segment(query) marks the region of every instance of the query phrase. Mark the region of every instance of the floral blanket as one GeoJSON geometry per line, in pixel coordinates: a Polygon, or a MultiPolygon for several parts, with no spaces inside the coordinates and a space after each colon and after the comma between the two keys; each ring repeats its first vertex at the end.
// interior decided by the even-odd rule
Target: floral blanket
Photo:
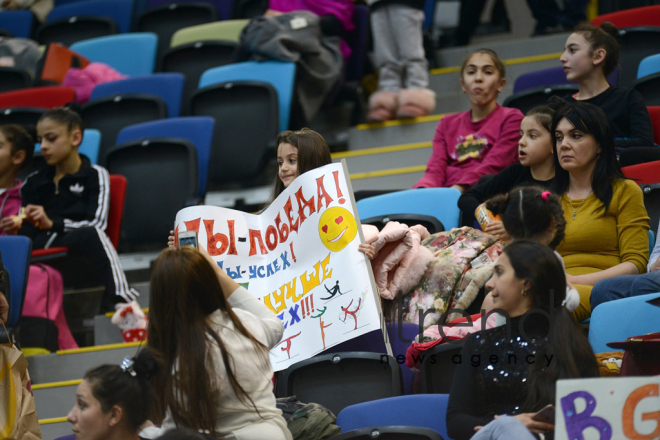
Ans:
{"type": "Polygon", "coordinates": [[[414,290],[403,298],[403,321],[418,324],[420,320],[420,315],[423,316],[423,325],[425,329],[439,322],[442,314],[450,308],[468,308],[473,298],[463,297],[466,291],[473,291],[479,288],[472,282],[479,270],[495,261],[502,251],[502,246],[495,237],[482,231],[467,227],[462,227],[434,234],[425,239],[421,244],[433,253],[434,259],[429,265],[424,275],[414,290]],[[477,261],[473,262],[478,256],[482,257],[477,261]]]}

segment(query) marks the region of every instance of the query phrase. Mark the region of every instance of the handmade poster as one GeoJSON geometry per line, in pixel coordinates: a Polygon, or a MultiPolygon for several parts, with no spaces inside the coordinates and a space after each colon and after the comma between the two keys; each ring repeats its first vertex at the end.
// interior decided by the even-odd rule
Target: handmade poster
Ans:
{"type": "Polygon", "coordinates": [[[363,240],[362,231],[344,162],[315,169],[296,178],[265,211],[258,215],[212,206],[198,206],[182,209],[176,216],[175,235],[188,230],[197,230],[199,246],[204,246],[220,267],[257,297],[283,321],[285,329],[282,341],[269,352],[275,372],[311,357],[335,345],[374,330],[381,329],[380,305],[369,260],[357,248],[363,240]]]}
{"type": "Polygon", "coordinates": [[[556,401],[555,440],[585,440],[660,439],[660,376],[650,377],[621,377],[561,380],[557,382],[556,401]]]}

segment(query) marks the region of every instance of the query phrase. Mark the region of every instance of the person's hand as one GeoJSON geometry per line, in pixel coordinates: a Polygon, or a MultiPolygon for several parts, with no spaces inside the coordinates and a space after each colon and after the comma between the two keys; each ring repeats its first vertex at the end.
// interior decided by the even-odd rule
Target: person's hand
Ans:
{"type": "Polygon", "coordinates": [[[467,185],[464,185],[456,184],[449,187],[452,188],[457,189],[462,193],[466,192],[469,188],[467,185]]]}
{"type": "Polygon", "coordinates": [[[372,261],[375,256],[375,249],[373,245],[369,244],[359,244],[358,249],[361,253],[362,252],[372,261]]]}
{"type": "Polygon", "coordinates": [[[174,242],[175,244],[175,234],[173,230],[170,230],[170,234],[168,237],[167,245],[169,248],[173,248],[175,247],[174,242]]]}
{"type": "Polygon", "coordinates": [[[20,227],[14,220],[14,218],[10,216],[11,217],[5,217],[0,220],[0,228],[5,234],[10,235],[16,235],[20,227]]]}
{"type": "Polygon", "coordinates": [[[659,270],[660,270],[660,258],[659,258],[651,265],[650,270],[649,272],[653,272],[659,270]]]}
{"type": "Polygon", "coordinates": [[[8,319],[9,307],[8,303],[5,296],[4,292],[0,292],[0,320],[2,320],[2,322],[6,323],[8,319]]]}
{"type": "Polygon", "coordinates": [[[484,231],[489,234],[493,235],[497,237],[501,240],[509,239],[510,238],[508,234],[501,221],[491,221],[486,227],[484,231]]]}
{"type": "MultiPolygon", "coordinates": [[[[535,433],[545,433],[554,430],[554,425],[548,423],[532,420],[532,418],[536,413],[524,413],[513,416],[521,422],[527,427],[530,432],[535,433]]],[[[496,419],[500,416],[495,416],[496,419]]]]}
{"type": "Polygon", "coordinates": [[[26,219],[27,220],[35,224],[35,226],[39,228],[44,230],[48,230],[52,229],[53,225],[52,221],[47,215],[45,211],[43,206],[39,205],[32,205],[30,204],[25,207],[25,211],[26,219]]]}

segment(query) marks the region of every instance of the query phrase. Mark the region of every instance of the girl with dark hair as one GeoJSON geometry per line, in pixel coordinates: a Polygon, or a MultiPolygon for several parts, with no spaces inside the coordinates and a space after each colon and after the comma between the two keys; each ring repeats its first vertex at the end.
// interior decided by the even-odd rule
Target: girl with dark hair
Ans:
{"type": "Polygon", "coordinates": [[[520,125],[523,115],[518,109],[501,107],[496,101],[506,82],[504,65],[495,52],[490,49],[480,49],[467,56],[461,68],[460,85],[470,100],[471,110],[443,117],[438,124],[433,142],[433,153],[428,162],[425,175],[415,184],[414,188],[431,187],[450,187],[465,192],[484,175],[497,173],[516,161],[520,125]]]}
{"type": "MultiPolygon", "coordinates": [[[[618,29],[611,23],[605,22],[599,28],[585,23],[577,26],[567,40],[561,60],[568,81],[577,81],[579,85],[579,93],[567,98],[571,102],[578,101],[593,104],[601,108],[606,114],[613,131],[616,146],[619,151],[622,166],[654,160],[660,160],[660,150],[635,147],[653,147],[653,129],[648,111],[641,95],[635,89],[610,86],[606,78],[619,64],[618,29]]],[[[624,66],[621,68],[632,68],[632,66],[624,66]]]]}
{"type": "Polygon", "coordinates": [[[163,250],[155,262],[152,269],[148,329],[148,345],[162,355],[166,369],[154,379],[157,408],[155,422],[163,420],[161,429],[165,431],[177,427],[184,427],[211,432],[216,438],[255,440],[265,439],[280,440],[291,440],[291,435],[276,403],[272,383],[273,371],[267,351],[278,343],[283,333],[283,322],[252,294],[234,282],[203,250],[199,251],[187,246],[163,250]]]}
{"type": "Polygon", "coordinates": [[[503,253],[496,262],[494,275],[486,285],[492,292],[493,302],[499,313],[508,315],[506,325],[474,333],[467,338],[454,376],[447,412],[448,435],[457,440],[514,439],[519,440],[535,439],[534,434],[553,431],[554,425],[532,420],[533,414],[555,400],[555,383],[560,379],[598,376],[598,369],[594,355],[585,336],[563,304],[566,292],[566,280],[561,262],[549,247],[537,242],[527,241],[516,241],[505,247],[503,253]],[[545,315],[531,318],[533,314],[545,315]],[[534,363],[529,363],[530,356],[534,363]]]}
{"type": "Polygon", "coordinates": [[[565,239],[557,250],[563,257],[569,280],[580,292],[581,303],[574,315],[579,320],[586,319],[592,313],[589,301],[592,287],[599,280],[615,276],[636,274],[645,272],[649,253],[648,242],[649,218],[644,207],[642,191],[633,181],[625,179],[615,156],[615,144],[606,115],[600,108],[588,103],[569,103],[557,111],[553,120],[552,130],[555,153],[555,191],[561,198],[566,224],[565,239]]]}
{"type": "Polygon", "coordinates": [[[76,403],[67,416],[67,420],[71,423],[76,440],[137,440],[140,429],[148,419],[149,410],[154,400],[154,393],[148,381],[160,370],[160,360],[151,350],[143,349],[132,359],[126,358],[121,365],[102,365],[87,372],[76,393],[76,403]]]}
{"type": "MultiPolygon", "coordinates": [[[[520,185],[533,184],[549,188],[554,176],[554,167],[551,131],[552,119],[558,103],[551,99],[548,104],[537,106],[528,111],[521,123],[518,145],[518,157],[519,161],[509,166],[497,174],[484,176],[458,199],[458,205],[462,212],[462,219],[463,225],[472,226],[475,218],[475,211],[484,201],[498,194],[503,194],[520,185]]],[[[484,231],[502,238],[505,231],[501,221],[492,221],[484,231]]]]}
{"type": "Polygon", "coordinates": [[[22,126],[13,124],[0,125],[0,235],[15,234],[20,227],[21,215],[21,203],[20,190],[22,183],[17,177],[17,173],[31,162],[34,150],[34,142],[31,136],[22,126]]]}
{"type": "Polygon", "coordinates": [[[37,141],[41,143],[41,152],[47,166],[29,175],[20,190],[26,217],[17,233],[31,237],[35,250],[58,246],[66,246],[86,259],[106,289],[102,304],[102,311],[114,311],[116,303],[129,302],[140,296],[135,289],[129,287],[114,246],[105,233],[107,224],[110,200],[110,188],[108,171],[103,167],[91,164],[88,158],[77,153],[83,137],[84,125],[79,114],[67,106],[47,110],[40,118],[37,124],[37,141]]]}

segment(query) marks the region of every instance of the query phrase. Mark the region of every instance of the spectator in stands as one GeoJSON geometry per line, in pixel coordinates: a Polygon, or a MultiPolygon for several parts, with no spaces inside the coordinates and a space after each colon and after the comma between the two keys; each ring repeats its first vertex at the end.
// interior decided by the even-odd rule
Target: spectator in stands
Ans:
{"type": "MultiPolygon", "coordinates": [[[[496,175],[485,175],[481,179],[459,198],[458,205],[462,212],[463,225],[472,226],[475,219],[475,209],[488,199],[498,194],[507,193],[518,185],[533,184],[548,188],[554,177],[554,167],[551,129],[552,119],[558,103],[554,100],[552,103],[535,107],[528,111],[521,123],[520,130],[520,138],[518,142],[518,157],[519,161],[509,166],[496,175]]],[[[501,221],[493,221],[488,226],[485,231],[492,234],[501,236],[505,231],[501,221]]]]}
{"type": "Polygon", "coordinates": [[[16,177],[19,170],[30,163],[34,150],[34,140],[22,126],[11,124],[0,126],[0,235],[4,235],[8,232],[15,232],[22,219],[20,190],[22,183],[16,177]]]}
{"type": "Polygon", "coordinates": [[[91,164],[88,158],[79,154],[78,149],[83,137],[84,125],[80,115],[69,107],[60,107],[46,111],[39,120],[37,126],[37,135],[46,167],[28,176],[20,190],[23,206],[25,210],[25,219],[19,227],[4,232],[29,236],[32,240],[34,249],[44,249],[57,246],[65,246],[85,257],[106,289],[102,305],[102,312],[113,310],[116,303],[133,301],[140,294],[129,286],[114,247],[105,233],[110,200],[108,171],[102,167],[91,164]]]}
{"type": "Polygon", "coordinates": [[[138,440],[140,429],[147,421],[149,410],[154,401],[154,393],[148,381],[161,369],[158,358],[149,349],[141,349],[133,359],[126,358],[121,365],[102,365],[87,372],[83,380],[78,386],[76,394],[76,403],[67,416],[67,420],[71,423],[76,440],[138,440]]]}
{"type": "Polygon", "coordinates": [[[269,0],[269,7],[265,14],[267,17],[300,10],[308,11],[320,16],[320,23],[323,34],[329,36],[338,36],[342,38],[341,45],[341,51],[344,59],[348,59],[351,53],[351,49],[344,40],[347,32],[353,30],[355,26],[353,22],[354,6],[354,0],[269,0]]]}
{"type": "Polygon", "coordinates": [[[438,124],[433,142],[433,153],[428,162],[426,173],[414,187],[452,187],[464,192],[484,175],[497,173],[517,160],[518,144],[520,125],[523,116],[519,109],[501,107],[496,101],[506,82],[504,65],[495,52],[489,49],[479,49],[466,58],[461,68],[461,87],[471,101],[471,110],[443,117],[438,124]]]}
{"type": "Polygon", "coordinates": [[[423,45],[422,25],[424,20],[424,0],[374,0],[369,2],[371,6],[371,26],[376,66],[379,70],[378,89],[369,99],[369,111],[366,118],[368,122],[380,122],[397,118],[412,118],[428,115],[435,107],[435,93],[428,88],[429,80],[428,66],[423,45]]]}
{"type": "Polygon", "coordinates": [[[164,417],[161,430],[165,431],[177,427],[207,430],[218,438],[265,439],[279,440],[292,438],[281,412],[277,407],[272,384],[273,371],[267,351],[278,343],[284,331],[282,321],[252,294],[232,280],[208,255],[202,248],[198,251],[188,246],[164,250],[155,261],[152,269],[148,331],[148,345],[163,355],[165,366],[163,373],[154,381],[158,405],[156,422],[164,417]]]}
{"type": "Polygon", "coordinates": [[[505,325],[471,334],[467,339],[461,353],[461,361],[456,368],[450,395],[447,413],[448,434],[455,440],[513,439],[522,440],[538,438],[531,433],[542,433],[554,430],[553,424],[531,420],[534,413],[555,402],[555,382],[560,379],[598,376],[598,369],[594,355],[585,336],[563,305],[566,292],[566,280],[561,262],[549,247],[537,242],[527,241],[516,241],[505,247],[503,253],[496,262],[494,275],[486,285],[492,292],[494,306],[509,316],[505,325]],[[548,316],[525,319],[524,315],[533,309],[548,316]],[[525,361],[531,357],[537,360],[531,364],[525,361]],[[492,360],[494,356],[500,360],[496,363],[492,360]]]}
{"type": "Polygon", "coordinates": [[[571,29],[580,23],[586,20],[586,11],[588,0],[563,0],[564,9],[560,10],[556,0],[526,0],[533,16],[537,21],[533,35],[538,36],[558,32],[563,32],[571,29]]]}
{"type": "MultiPolygon", "coordinates": [[[[274,181],[273,192],[270,200],[260,212],[264,211],[300,174],[332,163],[329,147],[323,137],[318,133],[308,128],[302,128],[301,130],[293,131],[287,130],[280,133],[276,139],[277,153],[278,173],[274,181]]],[[[371,259],[375,256],[375,251],[372,245],[360,244],[359,249],[371,259]]],[[[172,229],[168,238],[168,246],[173,248],[175,240],[174,233],[172,229]]]]}
{"type": "Polygon", "coordinates": [[[26,9],[30,9],[36,18],[41,23],[45,23],[48,15],[54,6],[54,0],[0,0],[0,12],[4,10],[26,9]]]}
{"type": "MultiPolygon", "coordinates": [[[[580,91],[567,99],[572,102],[576,101],[585,102],[598,106],[605,112],[613,132],[621,166],[625,166],[660,159],[660,149],[645,147],[653,147],[653,132],[650,117],[641,95],[633,89],[609,86],[606,77],[615,70],[619,63],[619,46],[617,40],[617,27],[607,21],[599,27],[585,24],[577,26],[567,40],[561,60],[568,81],[578,81],[580,91]]],[[[621,68],[633,68],[633,66],[624,66],[621,68]]]]}
{"type": "Polygon", "coordinates": [[[607,116],[601,109],[591,104],[577,102],[568,104],[559,109],[554,116],[552,129],[555,152],[555,191],[561,198],[566,222],[565,239],[557,249],[564,259],[569,281],[578,289],[582,302],[574,314],[579,321],[591,316],[590,299],[592,286],[600,280],[621,275],[632,275],[645,272],[648,256],[648,227],[649,218],[644,207],[642,191],[636,183],[625,178],[616,160],[614,139],[607,116]]]}
{"type": "MultiPolygon", "coordinates": [[[[625,275],[601,280],[596,283],[592,289],[590,301],[592,310],[601,303],[622,298],[653,293],[660,292],[660,250],[660,240],[656,240],[656,243],[650,257],[647,267],[648,273],[636,275],[625,275]]],[[[659,228],[656,237],[660,236],[660,226],[659,228]]]]}

